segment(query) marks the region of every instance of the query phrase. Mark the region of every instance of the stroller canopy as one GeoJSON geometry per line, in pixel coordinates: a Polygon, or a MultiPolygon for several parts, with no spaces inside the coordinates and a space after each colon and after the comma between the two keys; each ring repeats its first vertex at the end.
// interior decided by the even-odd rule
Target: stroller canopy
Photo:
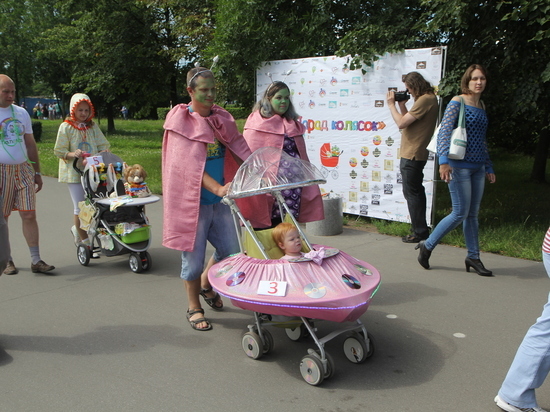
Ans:
{"type": "Polygon", "coordinates": [[[290,156],[282,150],[274,147],[264,147],[255,151],[239,168],[230,186],[227,197],[234,199],[258,195],[293,188],[326,183],[326,181],[319,169],[309,162],[298,158],[294,158],[290,156]],[[284,163],[284,168],[279,166],[284,163]]]}

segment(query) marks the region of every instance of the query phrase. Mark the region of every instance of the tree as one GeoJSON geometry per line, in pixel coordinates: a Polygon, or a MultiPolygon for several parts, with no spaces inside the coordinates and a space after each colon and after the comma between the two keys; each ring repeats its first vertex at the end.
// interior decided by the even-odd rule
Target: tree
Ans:
{"type": "Polygon", "coordinates": [[[214,31],[214,9],[211,1],[207,0],[199,2],[188,0],[141,0],[153,9],[156,15],[156,21],[152,28],[158,33],[161,46],[159,53],[167,65],[166,69],[170,74],[170,101],[173,105],[179,102],[180,90],[184,90],[183,72],[192,67],[192,63],[201,59],[202,54],[212,39],[214,31]]]}
{"type": "MultiPolygon", "coordinates": [[[[88,92],[96,107],[105,107],[109,133],[114,131],[115,105],[123,103],[139,115],[146,116],[161,101],[167,101],[167,76],[164,63],[159,53],[160,46],[157,35],[152,29],[155,22],[155,16],[144,3],[131,0],[110,1],[106,0],[61,1],[57,3],[60,17],[56,25],[45,33],[43,39],[45,46],[40,56],[50,70],[59,70],[59,79],[66,82],[59,85],[65,93],[88,92]]],[[[50,80],[55,81],[53,75],[50,80]]]]}
{"type": "Polygon", "coordinates": [[[236,100],[243,105],[251,107],[256,99],[254,85],[255,71],[262,62],[270,60],[329,55],[335,53],[338,48],[338,39],[342,38],[346,32],[368,18],[369,14],[374,13],[378,6],[371,2],[358,0],[215,0],[216,10],[216,29],[213,41],[204,54],[210,58],[218,54],[220,71],[218,77],[222,84],[221,96],[229,100],[236,100]]]}
{"type": "Polygon", "coordinates": [[[38,1],[20,0],[3,0],[0,4],[0,51],[0,72],[9,76],[15,81],[17,93],[16,100],[18,101],[24,96],[32,94],[34,82],[40,80],[37,72],[38,68],[35,52],[40,49],[41,38],[43,33],[53,24],[53,9],[51,0],[38,1]]]}
{"type": "Polygon", "coordinates": [[[460,78],[466,67],[473,63],[483,64],[491,74],[489,88],[485,97],[490,119],[489,142],[495,146],[515,151],[519,150],[536,156],[531,179],[544,182],[550,132],[548,128],[550,116],[549,16],[550,6],[546,0],[526,0],[462,2],[443,0],[411,1],[411,10],[419,12],[409,19],[406,12],[401,23],[393,27],[385,23],[381,27],[368,25],[358,31],[350,31],[341,42],[341,53],[357,54],[355,61],[372,61],[374,55],[433,42],[431,45],[443,44],[448,46],[447,72],[441,84],[440,95],[448,97],[459,92],[460,78]],[[364,39],[366,46],[351,40],[364,39]]]}

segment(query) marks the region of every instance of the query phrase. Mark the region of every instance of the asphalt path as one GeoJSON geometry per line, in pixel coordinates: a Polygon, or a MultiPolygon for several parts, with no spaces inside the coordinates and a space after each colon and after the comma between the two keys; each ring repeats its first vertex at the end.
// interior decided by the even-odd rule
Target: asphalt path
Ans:
{"type": "MultiPolygon", "coordinates": [[[[184,317],[187,304],[182,282],[179,278],[180,253],[161,247],[162,201],[146,207],[154,238],[149,251],[154,262],[151,271],[136,274],[129,270],[128,256],[102,257],[86,267],[79,265],[69,229],[71,225],[71,202],[66,186],[46,177],[43,191],[37,196],[42,259],[56,266],[55,277],[31,273],[28,249],[22,236],[18,214],[10,217],[12,255],[20,274],[0,277],[0,411],[9,411],[301,411],[500,411],[492,402],[525,332],[540,314],[550,288],[550,282],[541,263],[483,253],[482,260],[497,276],[488,279],[464,271],[465,249],[439,245],[431,257],[432,270],[425,270],[417,264],[414,245],[405,244],[398,238],[345,228],[342,235],[327,237],[309,236],[311,242],[335,247],[374,265],[381,272],[382,285],[362,319],[375,340],[375,354],[363,364],[350,363],[342,352],[343,335],[325,345],[335,362],[334,375],[319,386],[310,386],[301,378],[299,363],[309,348],[316,348],[311,340],[292,342],[281,328],[270,328],[275,344],[272,352],[258,360],[248,359],[241,346],[241,336],[253,318],[252,313],[233,307],[227,300],[225,312],[205,311],[215,328],[205,333],[192,330],[184,317]]],[[[537,391],[540,405],[550,410],[550,381],[537,391]]],[[[317,321],[318,335],[328,334],[344,325],[317,321]]]]}

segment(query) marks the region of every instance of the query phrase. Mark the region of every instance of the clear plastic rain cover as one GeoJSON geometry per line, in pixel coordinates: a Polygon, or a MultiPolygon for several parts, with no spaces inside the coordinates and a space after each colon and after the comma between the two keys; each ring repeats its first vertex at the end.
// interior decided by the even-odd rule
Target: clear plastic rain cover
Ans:
{"type": "Polygon", "coordinates": [[[272,147],[264,147],[255,151],[239,168],[230,186],[227,196],[230,198],[240,198],[278,191],[286,189],[326,183],[326,181],[319,169],[309,162],[298,158],[293,158],[280,149],[272,147]]]}

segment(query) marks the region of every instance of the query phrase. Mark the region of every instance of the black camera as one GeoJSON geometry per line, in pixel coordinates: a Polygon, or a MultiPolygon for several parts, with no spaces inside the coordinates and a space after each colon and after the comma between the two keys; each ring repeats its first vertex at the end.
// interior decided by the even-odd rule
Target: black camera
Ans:
{"type": "Polygon", "coordinates": [[[410,94],[406,91],[396,91],[395,93],[394,91],[395,101],[399,102],[402,101],[406,101],[410,99],[410,94]]]}

